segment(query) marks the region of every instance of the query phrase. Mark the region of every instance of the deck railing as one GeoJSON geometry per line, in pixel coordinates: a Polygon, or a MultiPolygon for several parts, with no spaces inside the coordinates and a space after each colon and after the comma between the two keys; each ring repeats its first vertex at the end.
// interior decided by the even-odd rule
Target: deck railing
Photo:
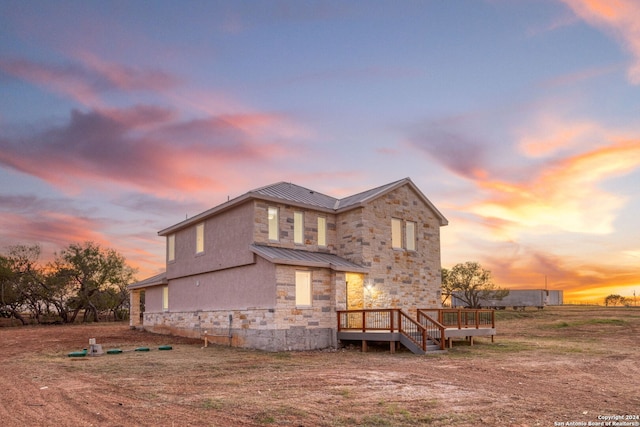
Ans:
{"type": "Polygon", "coordinates": [[[361,310],[338,311],[338,331],[347,330],[360,330],[365,333],[367,330],[396,332],[398,323],[396,309],[367,309],[361,310]]]}
{"type": "Polygon", "coordinates": [[[418,321],[414,320],[407,314],[399,309],[366,309],[358,310],[338,311],[338,332],[347,331],[357,331],[361,332],[378,331],[398,332],[404,335],[425,351],[428,341],[431,340],[443,350],[445,347],[445,327],[426,314],[418,315],[418,321]]]}
{"type": "Polygon", "coordinates": [[[446,327],[438,321],[434,319],[422,310],[417,310],[417,316],[418,322],[425,328],[427,336],[437,345],[439,346],[441,350],[444,350],[446,341],[445,332],[446,327]]]}
{"type": "Polygon", "coordinates": [[[495,310],[489,309],[422,309],[418,311],[437,319],[439,323],[443,325],[447,328],[455,328],[459,329],[468,328],[495,328],[495,310]]]}

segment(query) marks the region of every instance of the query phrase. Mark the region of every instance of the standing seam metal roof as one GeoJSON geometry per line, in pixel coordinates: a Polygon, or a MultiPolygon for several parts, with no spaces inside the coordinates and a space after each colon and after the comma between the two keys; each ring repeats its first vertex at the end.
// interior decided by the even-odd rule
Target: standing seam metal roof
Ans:
{"type": "Polygon", "coordinates": [[[368,269],[338,256],[333,254],[277,247],[251,244],[249,249],[256,254],[276,264],[300,265],[314,267],[321,267],[330,268],[337,271],[358,272],[368,272],[368,269]]]}
{"type": "Polygon", "coordinates": [[[315,191],[290,183],[280,182],[275,184],[250,191],[249,194],[256,194],[308,205],[315,206],[327,209],[334,209],[337,199],[315,191]]]}
{"type": "Polygon", "coordinates": [[[405,184],[409,184],[421,196],[425,202],[436,214],[440,218],[441,226],[448,223],[446,219],[428,199],[420,191],[408,177],[400,180],[353,195],[339,199],[291,183],[281,182],[252,190],[236,198],[158,232],[162,236],[183,228],[231,207],[250,198],[259,198],[279,200],[288,203],[313,207],[336,212],[348,209],[373,199],[390,190],[405,184]]]}

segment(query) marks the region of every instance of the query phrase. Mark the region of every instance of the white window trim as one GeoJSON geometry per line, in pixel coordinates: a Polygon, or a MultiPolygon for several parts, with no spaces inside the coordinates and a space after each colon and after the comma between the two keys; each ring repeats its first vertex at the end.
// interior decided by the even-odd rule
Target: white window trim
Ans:
{"type": "Polygon", "coordinates": [[[417,251],[417,222],[413,221],[405,221],[405,246],[408,251],[417,251]],[[409,224],[413,224],[413,236],[409,236],[409,224]]]}
{"type": "Polygon", "coordinates": [[[175,233],[167,236],[167,261],[170,262],[175,261],[175,237],[176,237],[175,233]]]}
{"type": "Polygon", "coordinates": [[[318,236],[317,238],[318,246],[325,247],[327,246],[327,218],[323,216],[319,216],[317,222],[318,222],[317,227],[318,236]]]}
{"type": "Polygon", "coordinates": [[[164,285],[162,289],[162,311],[165,312],[169,311],[169,292],[168,285],[164,285]]]}
{"type": "Polygon", "coordinates": [[[267,211],[267,217],[268,239],[271,241],[279,241],[280,230],[279,219],[279,209],[274,206],[268,206],[267,211]],[[275,238],[272,238],[272,230],[271,226],[272,224],[269,216],[272,209],[275,213],[275,238]]]}
{"type": "Polygon", "coordinates": [[[403,249],[403,240],[402,225],[403,220],[396,218],[392,218],[391,221],[391,243],[392,249],[399,250],[403,249]],[[396,234],[395,232],[394,234],[394,224],[398,224],[400,228],[399,229],[396,234]],[[395,245],[394,239],[394,235],[399,241],[399,245],[395,245]]]}
{"type": "Polygon", "coordinates": [[[312,307],[313,296],[313,292],[312,279],[311,271],[307,271],[297,270],[295,273],[295,302],[296,308],[308,308],[312,307]],[[306,297],[304,301],[299,301],[299,296],[300,298],[303,290],[306,297]],[[303,287],[307,287],[307,290],[303,289],[303,287]],[[304,283],[301,281],[304,280],[304,283]]]}
{"type": "Polygon", "coordinates": [[[200,254],[204,252],[205,248],[205,238],[204,234],[205,230],[205,226],[204,222],[202,222],[196,225],[196,254],[200,254]]]}
{"type": "Polygon", "coordinates": [[[293,235],[294,244],[300,245],[304,245],[305,241],[304,234],[304,212],[300,211],[294,211],[294,237],[293,235]]]}

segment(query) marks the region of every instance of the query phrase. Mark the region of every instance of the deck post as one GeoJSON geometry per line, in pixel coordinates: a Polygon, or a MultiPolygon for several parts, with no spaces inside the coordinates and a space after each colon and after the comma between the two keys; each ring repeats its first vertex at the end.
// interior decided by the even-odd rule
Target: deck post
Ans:
{"type": "Polygon", "coordinates": [[[362,352],[367,352],[367,342],[366,340],[362,340],[362,352]]]}

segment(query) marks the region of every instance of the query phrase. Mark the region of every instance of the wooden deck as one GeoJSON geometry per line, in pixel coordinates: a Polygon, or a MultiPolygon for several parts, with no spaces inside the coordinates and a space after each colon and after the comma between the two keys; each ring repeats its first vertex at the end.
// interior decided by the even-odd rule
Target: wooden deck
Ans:
{"type": "Polygon", "coordinates": [[[473,346],[473,338],[479,336],[490,336],[493,343],[496,332],[494,311],[486,309],[417,309],[417,319],[412,318],[402,310],[396,309],[371,309],[369,310],[358,310],[338,311],[338,340],[347,340],[362,341],[363,351],[367,350],[367,341],[390,342],[390,351],[394,352],[398,345],[402,344],[414,353],[424,354],[430,351],[445,350],[446,345],[451,349],[453,338],[466,338],[473,346]]]}

